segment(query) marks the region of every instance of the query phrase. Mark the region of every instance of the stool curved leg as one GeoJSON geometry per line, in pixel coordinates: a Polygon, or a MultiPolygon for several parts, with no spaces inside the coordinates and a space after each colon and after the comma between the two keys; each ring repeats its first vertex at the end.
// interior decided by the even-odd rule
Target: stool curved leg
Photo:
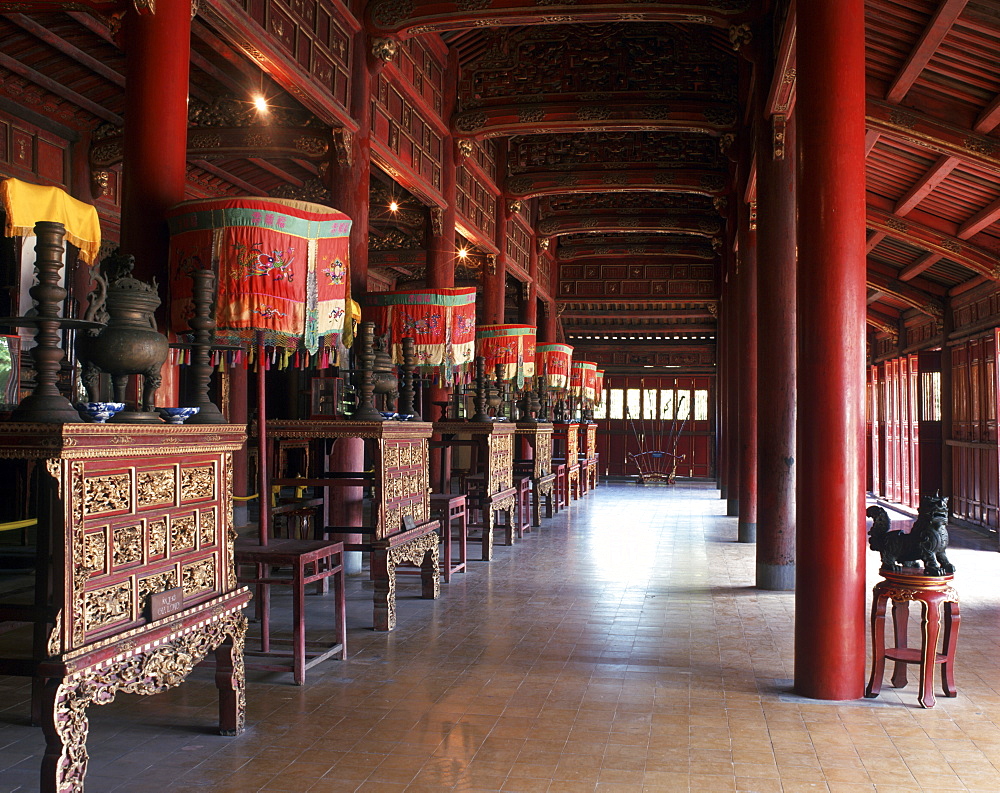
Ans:
{"type": "Polygon", "coordinates": [[[876,589],[873,601],[871,615],[872,647],[873,658],[871,676],[865,692],[865,697],[874,698],[878,696],[881,690],[883,680],[885,664],[885,615],[887,603],[887,598],[876,589]]]}
{"type": "Polygon", "coordinates": [[[951,601],[944,604],[945,612],[943,643],[943,652],[946,658],[942,664],[942,684],[945,696],[950,698],[958,695],[954,680],[954,663],[960,619],[959,603],[951,601]]]}
{"type": "Polygon", "coordinates": [[[941,621],[941,604],[939,600],[930,598],[922,602],[922,649],[920,665],[920,693],[917,699],[923,708],[933,708],[936,702],[933,687],[934,668],[941,621]]]}
{"type": "MultiPolygon", "coordinates": [[[[895,648],[904,648],[908,647],[907,633],[909,610],[909,601],[893,601],[892,612],[895,648]]],[[[890,684],[895,688],[903,688],[908,684],[907,669],[908,664],[904,661],[895,661],[890,684]]]]}

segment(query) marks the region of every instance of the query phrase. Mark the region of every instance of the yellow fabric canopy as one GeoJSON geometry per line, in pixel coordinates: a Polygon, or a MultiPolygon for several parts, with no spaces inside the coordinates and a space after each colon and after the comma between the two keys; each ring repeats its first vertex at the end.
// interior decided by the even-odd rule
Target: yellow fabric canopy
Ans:
{"type": "Polygon", "coordinates": [[[91,265],[96,258],[101,244],[101,234],[96,207],[73,198],[63,190],[57,187],[35,185],[11,178],[0,181],[0,195],[6,215],[4,236],[34,236],[34,224],[39,221],[60,222],[66,227],[65,239],[79,249],[81,259],[91,265]]]}

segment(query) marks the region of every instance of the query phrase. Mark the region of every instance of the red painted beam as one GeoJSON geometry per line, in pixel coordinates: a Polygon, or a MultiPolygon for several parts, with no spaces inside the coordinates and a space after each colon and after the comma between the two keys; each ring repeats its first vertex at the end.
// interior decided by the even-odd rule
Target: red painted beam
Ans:
{"type": "Polygon", "coordinates": [[[942,254],[928,252],[919,259],[901,270],[897,277],[901,281],[908,281],[931,267],[938,261],[943,258],[942,254]]]}
{"type": "Polygon", "coordinates": [[[866,253],[871,252],[887,235],[883,232],[876,232],[871,232],[866,241],[866,253]]]}
{"type": "Polygon", "coordinates": [[[934,54],[967,4],[968,0],[945,0],[938,8],[918,42],[887,92],[886,99],[891,102],[899,102],[906,94],[934,54]]]}
{"type": "Polygon", "coordinates": [[[626,169],[605,171],[533,172],[516,175],[507,179],[504,192],[512,197],[527,199],[539,196],[575,193],[640,192],[691,193],[713,197],[725,193],[726,183],[722,173],[711,169],[679,168],[646,168],[633,170],[626,169]]]}
{"type": "Polygon", "coordinates": [[[976,277],[957,285],[949,290],[948,293],[949,297],[955,297],[979,286],[991,280],[985,276],[976,276],[976,277]]]}
{"type": "Polygon", "coordinates": [[[865,142],[865,152],[866,158],[879,140],[881,133],[877,130],[870,129],[866,131],[865,142]]]}
{"type": "Polygon", "coordinates": [[[101,119],[117,126],[123,125],[123,118],[117,114],[85,97],[0,51],[0,66],[36,84],[50,93],[75,105],[101,119]]]}
{"type": "Polygon", "coordinates": [[[941,157],[894,206],[894,213],[901,216],[905,215],[913,209],[943,181],[959,163],[957,158],[945,155],[941,157]]]}
{"type": "Polygon", "coordinates": [[[124,87],[125,79],[123,75],[108,66],[103,62],[93,57],[52,32],[47,28],[29,17],[22,14],[12,14],[7,17],[12,22],[61,53],[73,59],[104,79],[119,87],[124,87]]]}
{"type": "Polygon", "coordinates": [[[959,227],[957,234],[958,239],[968,239],[1000,218],[1000,199],[998,199],[973,216],[959,227]]]}
{"type": "Polygon", "coordinates": [[[224,170],[202,159],[192,159],[190,164],[231,184],[239,188],[249,195],[253,196],[261,194],[261,189],[257,186],[236,177],[224,170]]]}
{"type": "Polygon", "coordinates": [[[997,95],[982,112],[977,119],[973,126],[973,130],[980,133],[990,133],[1000,122],[1000,95],[997,95]]]}

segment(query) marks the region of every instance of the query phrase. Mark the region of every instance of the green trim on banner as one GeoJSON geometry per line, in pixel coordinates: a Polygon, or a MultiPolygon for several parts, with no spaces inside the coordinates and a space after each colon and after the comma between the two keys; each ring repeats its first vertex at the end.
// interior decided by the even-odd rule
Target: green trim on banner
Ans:
{"type": "Polygon", "coordinates": [[[212,230],[225,227],[251,227],[265,229],[307,239],[329,239],[349,236],[352,221],[345,216],[320,221],[307,219],[277,211],[242,207],[232,207],[208,210],[200,210],[174,216],[168,219],[170,234],[175,235],[193,231],[212,230]]]}
{"type": "Polygon", "coordinates": [[[441,291],[423,292],[393,292],[373,293],[366,296],[365,301],[370,306],[391,306],[402,305],[417,306],[421,305],[438,306],[463,306],[475,303],[476,291],[474,287],[455,288],[455,294],[446,294],[441,291]]]}

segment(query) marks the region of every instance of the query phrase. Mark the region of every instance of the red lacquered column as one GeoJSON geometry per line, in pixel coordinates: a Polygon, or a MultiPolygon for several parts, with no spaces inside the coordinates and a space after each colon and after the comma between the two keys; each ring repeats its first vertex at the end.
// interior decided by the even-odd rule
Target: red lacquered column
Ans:
{"type": "Polygon", "coordinates": [[[757,529],[757,363],[758,357],[757,336],[756,233],[750,206],[741,201],[740,216],[739,285],[739,353],[740,358],[738,407],[740,419],[739,450],[739,505],[738,542],[755,542],[757,529]]]}
{"type": "Polygon", "coordinates": [[[538,250],[536,238],[533,234],[530,240],[529,267],[529,280],[526,299],[522,294],[522,301],[519,316],[520,323],[537,327],[537,280],[538,250]]]}
{"type": "Polygon", "coordinates": [[[795,651],[795,689],[798,694],[821,699],[839,700],[859,698],[863,695],[865,656],[864,528],[862,474],[864,462],[865,246],[865,53],[863,0],[812,0],[798,6],[797,88],[798,308],[797,552],[795,651]]]}
{"type": "Polygon", "coordinates": [[[783,155],[775,157],[770,119],[766,119],[757,149],[758,228],[757,232],[758,344],[766,357],[766,371],[758,379],[758,520],[756,584],[761,589],[789,591],[795,588],[795,445],[796,387],[795,383],[796,345],[795,303],[795,198],[794,123],[786,124],[783,155]]]}
{"type": "Polygon", "coordinates": [[[739,407],[739,380],[740,364],[738,352],[739,288],[732,260],[733,253],[730,248],[727,252],[729,259],[727,281],[727,305],[725,310],[726,356],[727,421],[726,458],[728,486],[727,491],[727,515],[735,517],[739,515],[739,490],[740,486],[739,453],[740,422],[739,407]]]}
{"type": "Polygon", "coordinates": [[[124,119],[121,251],[135,256],[135,276],[146,281],[155,276],[160,284],[166,284],[169,237],[164,217],[167,210],[185,198],[191,17],[191,0],[158,0],[154,13],[141,15],[130,7],[125,16],[124,38],[126,77],[124,119]]]}

